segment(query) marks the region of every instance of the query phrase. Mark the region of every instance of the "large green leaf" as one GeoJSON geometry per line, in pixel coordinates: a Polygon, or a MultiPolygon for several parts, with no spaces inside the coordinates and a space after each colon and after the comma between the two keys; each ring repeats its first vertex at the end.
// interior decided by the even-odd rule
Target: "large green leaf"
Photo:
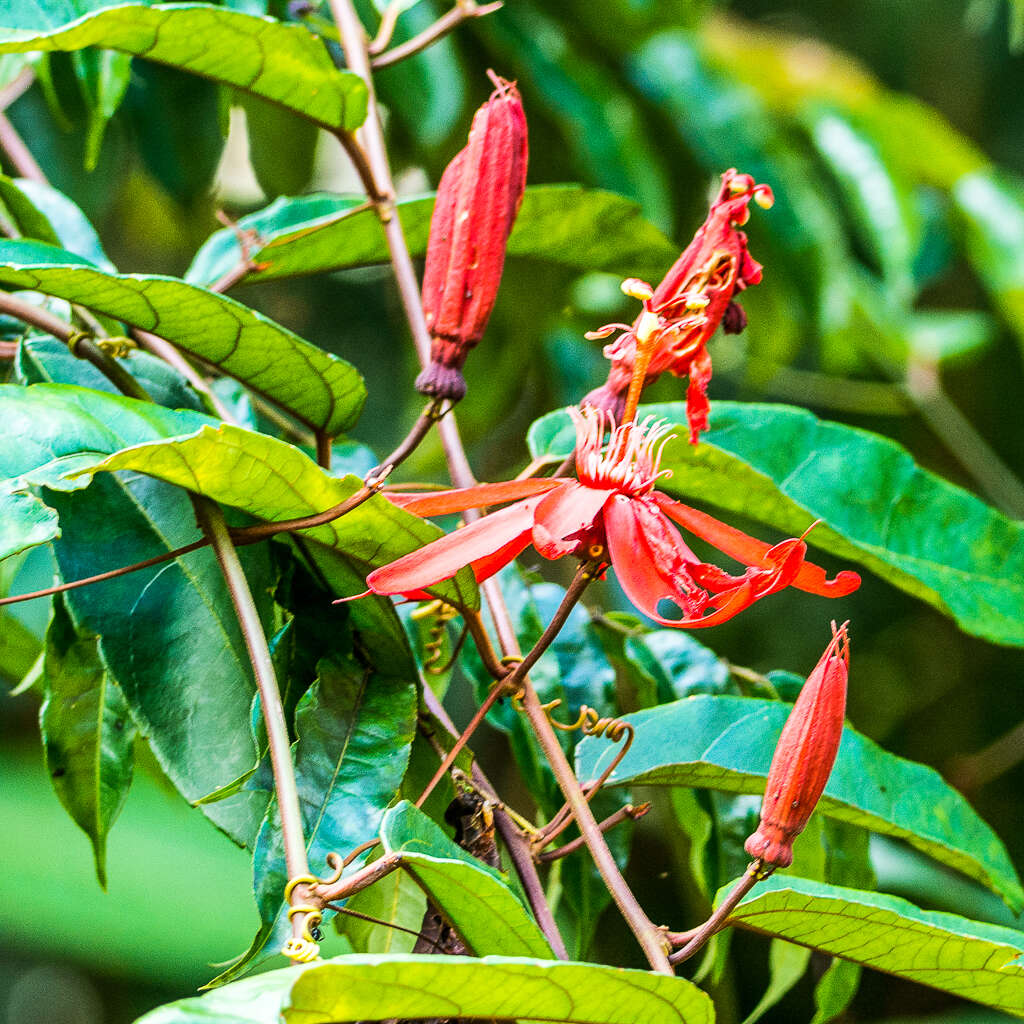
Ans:
{"type": "Polygon", "coordinates": [[[99,654],[98,637],[81,634],[75,627],[63,601],[57,598],[47,636],[43,672],[45,699],[39,714],[47,769],[62,805],[93,842],[97,874],[101,884],[106,887],[106,838],[124,803],[132,778],[136,730],[122,692],[99,654]]]}
{"type": "Polygon", "coordinates": [[[344,957],[304,972],[293,986],[284,1017],[286,1024],[312,1024],[397,1018],[445,1017],[577,1022],[584,1024],[683,1024],[698,1024],[715,1019],[710,999],[689,981],[641,971],[584,964],[495,957],[476,960],[463,957],[413,956],[384,958],[344,957]]]}
{"type": "Polygon", "coordinates": [[[739,905],[729,920],[740,926],[828,952],[863,965],[946,991],[1024,1018],[1024,933],[971,920],[952,914],[925,911],[897,897],[776,875],[761,883],[739,905]]]}
{"type": "MultiPolygon", "coordinates": [[[[327,874],[326,854],[336,852],[343,856],[374,835],[384,811],[397,792],[406,769],[416,720],[417,698],[415,681],[380,675],[351,655],[338,654],[320,661],[318,680],[300,701],[295,714],[296,743],[294,749],[295,769],[309,862],[314,873],[327,874]]],[[[224,980],[278,952],[291,931],[282,894],[288,880],[281,829],[276,805],[272,803],[254,849],[255,894],[263,924],[255,942],[243,959],[220,978],[224,980]]]]}
{"type": "Polygon", "coordinates": [[[92,464],[130,444],[196,429],[207,419],[195,413],[169,411],[158,406],[75,387],[43,384],[30,388],[0,385],[0,415],[7,443],[0,447],[0,559],[60,536],[56,513],[28,489],[31,484],[77,488],[85,482],[66,482],[64,473],[92,464]]]}
{"type": "MultiPolygon", "coordinates": [[[[935,858],[979,880],[1017,909],[1024,905],[1024,891],[1002,843],[965,800],[932,769],[885,752],[872,741],[846,727],[837,760],[818,808],[826,815],[905,840],[935,858]]],[[[696,696],[624,717],[637,730],[635,742],[609,779],[609,784],[679,785],[704,787],[742,793],[762,793],[775,746],[791,707],[785,703],[726,696],[696,696]]],[[[586,738],[577,748],[577,771],[582,780],[596,779],[615,752],[605,742],[586,738]]]]}
{"type": "Polygon", "coordinates": [[[334,436],[354,424],[365,399],[365,390],[360,374],[349,363],[326,353],[243,304],[172,278],[155,275],[118,275],[102,272],[67,252],[37,242],[11,241],[0,243],[0,283],[14,289],[29,289],[56,296],[161,335],[185,352],[205,360],[286,409],[309,426],[334,436]]]}
{"type": "MultiPolygon", "coordinates": [[[[340,480],[327,474],[298,449],[285,442],[231,425],[207,426],[194,435],[130,448],[96,465],[93,470],[136,470],[202,493],[222,503],[237,507],[262,520],[277,521],[320,512],[345,500],[358,490],[362,482],[351,475],[340,480]]],[[[332,548],[364,573],[440,536],[439,528],[390,504],[383,496],[374,496],[345,516],[301,532],[302,536],[332,548]]],[[[433,593],[475,608],[479,600],[470,570],[461,570],[453,579],[430,588],[433,593]]]]}
{"type": "Polygon", "coordinates": [[[470,855],[446,836],[433,821],[407,801],[402,801],[384,815],[380,833],[386,852],[401,854],[401,868],[408,872],[431,898],[476,955],[488,954],[550,958],[552,951],[540,930],[521,902],[497,871],[470,855]]]}
{"type": "MultiPolygon", "coordinates": [[[[218,565],[209,551],[197,551],[166,564],[72,591],[65,600],[81,630],[100,637],[101,652],[165,771],[187,799],[196,800],[237,778],[255,763],[256,751],[248,722],[254,686],[247,652],[218,565]]],[[[199,538],[188,497],[180,489],[141,475],[104,475],[85,491],[66,492],[83,484],[63,478],[66,471],[83,468],[126,446],[195,429],[209,419],[193,412],[167,410],[149,403],[66,385],[41,384],[30,387],[0,386],[0,417],[11,441],[0,450],[0,509],[7,546],[4,553],[59,537],[53,548],[63,580],[79,579],[165,553],[199,538]],[[46,484],[45,501],[21,490],[27,483],[46,484]]],[[[251,842],[263,813],[266,795],[247,793],[202,809],[239,842],[251,842]]],[[[241,551],[262,614],[270,614],[269,564],[265,544],[241,551]]]]}
{"type": "MultiPolygon", "coordinates": [[[[508,254],[550,261],[581,270],[602,270],[658,278],[678,254],[677,248],[643,217],[637,204],[612,193],[569,185],[529,186],[508,243],[508,254]]],[[[256,231],[260,241],[250,254],[254,261],[267,266],[250,274],[249,282],[388,262],[388,252],[379,217],[359,199],[327,195],[313,195],[279,199],[263,210],[240,219],[239,228],[256,231]]],[[[196,255],[185,279],[206,286],[239,263],[241,256],[236,233],[225,229],[212,235],[196,255]]],[[[408,245],[414,257],[425,254],[434,195],[398,201],[397,207],[408,245]]]]}
{"type": "MultiPolygon", "coordinates": [[[[808,536],[808,543],[861,564],[888,581],[950,614],[964,630],[997,643],[1024,646],[1024,527],[985,505],[975,496],[920,468],[902,446],[878,435],[823,420],[806,411],[782,405],[717,402],[712,404],[711,427],[696,447],[686,443],[686,427],[676,428],[677,438],[666,446],[660,466],[673,474],[661,484],[662,490],[715,504],[797,536],[816,519],[821,521],[808,536]]],[[[566,412],[555,412],[533,424],[528,438],[533,453],[561,458],[573,448],[575,434],[566,412]]],[[[642,406],[640,415],[686,424],[683,403],[642,406]]]]}
{"type": "Polygon", "coordinates": [[[181,3],[160,5],[126,4],[97,11],[48,31],[0,27],[0,52],[72,51],[95,45],[164,63],[243,90],[282,105],[329,129],[355,130],[366,117],[367,87],[356,74],[337,70],[321,40],[304,28],[208,4],[181,3]]]}
{"type": "Polygon", "coordinates": [[[310,1024],[402,1018],[474,1018],[593,1024],[710,1024],[715,1019],[711,1000],[689,981],[641,971],[592,965],[492,956],[479,959],[457,956],[409,955],[353,955],[299,968],[287,968],[237,982],[199,997],[185,999],[157,1008],[139,1019],[138,1024],[279,1024],[282,1012],[285,1024],[310,1024]]]}

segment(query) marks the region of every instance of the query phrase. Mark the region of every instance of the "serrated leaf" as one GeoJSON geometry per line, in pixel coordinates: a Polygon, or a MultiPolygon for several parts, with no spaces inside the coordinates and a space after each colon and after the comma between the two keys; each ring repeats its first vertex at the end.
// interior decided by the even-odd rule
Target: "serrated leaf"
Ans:
{"type": "MultiPolygon", "coordinates": [[[[407,766],[415,725],[417,697],[414,681],[380,675],[350,656],[335,655],[319,662],[319,679],[300,701],[295,713],[296,741],[294,749],[295,770],[310,869],[321,874],[327,871],[326,855],[332,851],[344,856],[374,835],[384,811],[397,792],[407,766]]],[[[218,978],[223,982],[278,952],[291,931],[282,894],[288,878],[277,806],[272,803],[253,852],[256,897],[263,925],[256,942],[243,959],[218,978]]]]}
{"type": "Polygon", "coordinates": [[[367,106],[366,85],[353,72],[337,71],[322,41],[303,27],[206,4],[181,3],[156,5],[126,4],[97,11],[46,32],[0,27],[0,52],[67,51],[99,46],[167,64],[241,89],[277,103],[329,129],[355,130],[365,119],[367,106]]]}
{"type": "MultiPolygon", "coordinates": [[[[656,280],[678,254],[678,249],[641,215],[639,205],[612,193],[569,185],[529,186],[508,243],[507,255],[536,258],[582,270],[604,270],[626,274],[645,274],[656,280]]],[[[250,254],[254,262],[269,265],[246,276],[247,282],[337,270],[387,262],[390,256],[376,211],[366,208],[362,199],[325,195],[278,199],[264,210],[239,219],[239,228],[256,231],[260,241],[250,254]]],[[[197,253],[185,279],[196,284],[210,284],[238,263],[241,256],[235,232],[224,230],[214,233],[197,253]]],[[[411,254],[419,257],[425,253],[435,196],[400,200],[396,205],[411,254]]]]}
{"type": "Polygon", "coordinates": [[[585,964],[537,961],[500,957],[470,958],[427,955],[385,958],[343,957],[303,973],[295,983],[283,1016],[286,1024],[322,1024],[370,1019],[447,1017],[598,1024],[695,1024],[710,1023],[714,1017],[710,998],[688,981],[647,972],[585,964]]]}
{"type": "MultiPolygon", "coordinates": [[[[339,480],[327,474],[302,452],[286,442],[224,423],[216,429],[208,425],[194,435],[124,450],[91,468],[90,472],[132,469],[193,490],[270,522],[308,515],[328,509],[354,494],[363,482],[351,476],[339,480]]],[[[337,552],[364,574],[440,536],[439,528],[394,506],[378,494],[344,516],[323,525],[300,531],[302,535],[337,552]]],[[[431,592],[470,607],[478,607],[479,598],[471,572],[467,568],[449,580],[429,588],[431,592]]]]}
{"type": "MultiPolygon", "coordinates": [[[[1024,907],[1024,891],[1002,843],[962,796],[929,767],[891,755],[870,740],[846,726],[834,768],[818,807],[822,814],[903,839],[929,855],[982,882],[1014,908],[1024,907]]],[[[609,778],[608,785],[672,785],[695,786],[741,793],[762,793],[775,746],[791,707],[783,703],[726,696],[697,696],[623,717],[636,729],[634,744],[609,778]]],[[[577,748],[577,773],[583,781],[597,779],[613,752],[601,742],[586,738],[577,748]]]]}
{"type": "MultiPolygon", "coordinates": [[[[1005,517],[968,492],[919,467],[905,449],[885,437],[820,419],[806,411],[785,405],[713,402],[710,428],[696,447],[686,443],[686,426],[676,427],[677,438],[665,447],[660,467],[673,473],[659,484],[663,491],[708,502],[798,536],[816,519],[822,522],[807,535],[808,543],[865,566],[891,583],[950,614],[965,631],[997,643],[1024,647],[1024,526],[1005,517]]],[[[561,459],[572,450],[576,435],[566,412],[555,412],[533,423],[528,438],[532,454],[561,459]]],[[[653,416],[678,425],[686,422],[683,403],[641,406],[640,416],[653,416]]]]}
{"type": "Polygon", "coordinates": [[[98,638],[77,631],[63,600],[57,598],[47,635],[43,671],[44,701],[39,713],[47,770],[60,801],[76,823],[89,836],[94,848],[96,870],[101,886],[106,887],[106,838],[124,803],[132,778],[136,730],[123,694],[100,655],[98,638]]]}
{"type": "Polygon", "coordinates": [[[381,825],[380,835],[387,852],[401,854],[401,868],[411,875],[453,925],[472,951],[479,956],[488,954],[550,958],[552,952],[541,931],[518,898],[498,872],[469,854],[447,837],[433,821],[407,801],[402,801],[386,813],[381,825]]]}
{"type": "Polygon", "coordinates": [[[172,278],[155,275],[117,275],[104,273],[62,250],[34,242],[0,242],[0,282],[12,288],[35,290],[80,304],[143,329],[155,332],[187,353],[202,358],[284,408],[312,428],[334,436],[355,423],[366,396],[361,376],[350,364],[319,349],[241,303],[172,278]]]}
{"type": "Polygon", "coordinates": [[[758,885],[735,909],[729,922],[745,928],[788,939],[900,977],[948,992],[1024,1018],[1024,933],[944,913],[924,911],[901,898],[777,875],[758,885]]]}

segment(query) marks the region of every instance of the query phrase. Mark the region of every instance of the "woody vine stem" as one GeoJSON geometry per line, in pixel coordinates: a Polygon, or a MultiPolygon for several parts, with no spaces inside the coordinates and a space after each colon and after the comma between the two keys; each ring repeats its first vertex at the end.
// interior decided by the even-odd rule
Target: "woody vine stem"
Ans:
{"type": "MultiPolygon", "coordinates": [[[[422,309],[416,277],[399,219],[394,214],[394,191],[373,86],[367,36],[350,0],[329,0],[339,32],[348,68],[365,79],[369,95],[368,115],[358,138],[365,149],[372,180],[363,182],[369,197],[384,197],[375,203],[385,231],[391,260],[403,306],[421,365],[426,367],[430,357],[430,338],[422,309]]],[[[652,968],[666,974],[673,973],[667,958],[663,933],[645,914],[621,874],[576,777],[547,718],[527,673],[522,673],[523,703],[531,726],[572,809],[585,842],[612,897],[639,942],[652,968]]],[[[452,481],[456,487],[468,487],[476,483],[453,416],[449,414],[437,424],[452,481]]],[[[505,657],[522,657],[504,598],[497,581],[492,578],[481,585],[505,657]]]]}

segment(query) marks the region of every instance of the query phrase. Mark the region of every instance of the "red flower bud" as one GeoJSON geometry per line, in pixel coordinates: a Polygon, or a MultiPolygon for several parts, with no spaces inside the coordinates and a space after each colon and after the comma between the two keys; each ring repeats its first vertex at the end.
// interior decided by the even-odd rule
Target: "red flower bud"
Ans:
{"type": "Polygon", "coordinates": [[[843,730],[849,662],[849,641],[845,623],[837,629],[833,622],[833,639],[803,687],[781,733],[770,768],[758,829],[745,843],[746,853],[773,867],[787,867],[793,862],[792,842],[806,825],[825,787],[837,756],[843,730]]]}
{"type": "Polygon", "coordinates": [[[416,388],[425,395],[458,400],[465,394],[465,383],[460,372],[468,353],[481,339],[496,298],[503,268],[507,240],[522,201],[525,186],[528,152],[526,120],[516,86],[491,73],[496,88],[488,101],[475,114],[466,147],[453,159],[442,176],[431,222],[422,293],[426,322],[433,339],[431,364],[417,377],[416,388]]]}

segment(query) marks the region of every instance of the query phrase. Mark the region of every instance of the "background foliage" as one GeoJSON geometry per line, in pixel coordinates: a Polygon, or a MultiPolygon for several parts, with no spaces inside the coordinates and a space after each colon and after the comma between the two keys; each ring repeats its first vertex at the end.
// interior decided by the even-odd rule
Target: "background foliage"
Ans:
{"type": "MultiPolygon", "coordinates": [[[[519,78],[531,129],[531,185],[577,182],[636,200],[649,225],[610,199],[595,199],[574,224],[559,223],[560,193],[536,190],[531,230],[517,231],[483,356],[470,360],[460,418],[480,477],[495,478],[524,464],[528,425],[603,380],[604,362],[582,331],[630,312],[617,287],[624,274],[658,278],[703,215],[711,176],[732,165],[774,185],[779,203],[749,225],[752,253],[767,266],[765,285],[747,293],[748,332],[715,340],[713,398],[787,402],[900,441],[922,465],[1024,519],[1024,422],[1018,412],[1024,381],[1024,63],[1007,45],[1011,11],[1000,3],[658,3],[509,0],[507,7],[377,78],[401,189],[411,198],[435,185],[483,94],[484,68],[519,78]]],[[[239,954],[257,927],[247,858],[174,795],[153,751],[141,744],[132,788],[107,845],[108,893],[99,891],[89,844],[64,813],[41,770],[38,687],[3,700],[3,787],[0,1006],[10,1020],[126,1021],[159,1002],[185,995],[213,974],[207,963],[239,954]],[[60,872],[61,890],[40,881],[60,872]]],[[[141,60],[56,54],[36,64],[38,82],[8,110],[54,186],[80,204],[86,220],[47,195],[26,190],[50,223],[19,232],[91,257],[99,267],[210,284],[232,260],[232,242],[213,217],[220,206],[239,217],[284,196],[357,190],[341,155],[309,125],[230,87],[141,60]]],[[[984,642],[985,624],[963,625],[887,582],[882,572],[846,602],[856,629],[849,716],[858,730],[894,753],[932,766],[964,792],[1020,863],[1024,739],[989,747],[1024,717],[1021,651],[984,642]]],[[[255,220],[278,255],[328,272],[244,284],[231,295],[288,329],[277,333],[252,316],[249,338],[301,355],[289,332],[353,363],[367,379],[366,407],[339,457],[359,474],[401,437],[420,405],[410,386],[415,370],[392,283],[370,233],[340,256],[325,233],[322,252],[298,251],[289,230],[312,219],[345,215],[345,204],[323,197],[275,207],[255,220]]],[[[655,810],[634,832],[632,881],[641,897],[679,919],[695,915],[731,876],[756,803],[748,796],[653,790],[655,810]],[[664,844],[665,824],[680,814],[697,823],[686,844],[664,844]]],[[[790,946],[736,933],[733,962],[708,960],[720,1020],[740,1020],[756,1006],[770,977],[797,981],[768,1020],[800,1019],[850,983],[819,954],[794,964],[790,946]]],[[[784,592],[708,637],[719,657],[762,671],[806,672],[820,652],[825,614],[784,592]]],[[[576,666],[587,651],[598,665],[645,665],[640,677],[662,701],[686,694],[682,666],[705,654],[581,623],[549,684],[598,706],[609,681],[576,666]]],[[[869,860],[882,892],[993,924],[1024,927],[991,892],[893,839],[872,837],[869,860]]],[[[866,971],[850,1019],[1002,1020],[999,1015],[919,986],[866,971]]],[[[576,948],[606,962],[629,962],[631,942],[616,914],[588,906],[589,881],[567,863],[562,886],[583,913],[564,920],[576,948]]],[[[93,485],[121,510],[119,562],[145,556],[164,525],[154,510],[168,495],[157,482],[128,493],[103,472],[93,485]]],[[[48,611],[40,603],[0,611],[0,672],[13,686],[28,673],[42,647],[48,611]]],[[[126,622],[92,621],[87,589],[69,603],[82,636],[58,607],[54,658],[86,658],[100,628],[116,639],[126,622]]],[[[267,802],[259,783],[206,810],[223,828],[251,839],[267,802]]],[[[301,394],[302,416],[344,427],[359,409],[338,363],[331,395],[301,394]]],[[[80,522],[81,571],[111,538],[71,491],[49,493],[63,523],[80,522]]],[[[5,371],[31,381],[61,380],[59,349],[36,338],[5,371]]],[[[64,4],[0,2],[0,25],[36,30],[66,23],[64,4]]],[[[53,563],[42,549],[0,566],[2,586],[18,592],[48,582],[53,563]]],[[[102,419],[119,446],[196,429],[199,411],[171,425],[102,419]]],[[[1,257],[24,268],[5,282],[47,290],[39,264],[64,265],[58,253],[19,249],[1,257]]],[[[486,765],[501,765],[506,742],[523,751],[514,717],[473,744],[486,765]]],[[[183,345],[193,317],[240,316],[227,300],[215,310],[188,307],[182,285],[165,300],[180,316],[183,345]]],[[[168,574],[156,582],[149,599],[196,604],[196,580],[168,574]]],[[[558,597],[520,584],[524,636],[558,597]]],[[[272,555],[250,548],[249,572],[263,587],[269,627],[272,555]]],[[[317,117],[340,124],[360,102],[352,82],[317,117]]],[[[345,690],[365,667],[349,654],[319,681],[345,690]]],[[[412,198],[402,211],[413,247],[423,253],[425,209],[412,198]]],[[[302,742],[329,744],[331,738],[301,730],[321,692],[312,689],[294,711],[302,742]]],[[[408,472],[441,478],[440,451],[428,441],[408,472]]],[[[399,37],[427,25],[440,11],[424,0],[405,14],[399,37]]],[[[222,392],[253,423],[275,428],[238,388],[222,392]]],[[[855,841],[830,819],[818,845],[850,851],[855,841]]],[[[472,680],[457,678],[450,705],[468,718],[472,680]]],[[[382,813],[389,780],[366,786],[367,813],[382,813]]],[[[252,688],[239,672],[232,706],[248,715],[252,688]]],[[[32,217],[0,182],[7,218],[32,217]]],[[[677,401],[678,382],[661,381],[650,400],[677,401]]],[[[505,791],[526,799],[521,783],[494,770],[505,791]]],[[[13,79],[19,56],[0,57],[0,79],[13,79]]],[[[333,538],[323,537],[325,571],[353,572],[329,559],[333,538]]],[[[534,794],[551,783],[525,762],[534,794]]],[[[382,715],[351,695],[351,714],[382,715]]],[[[235,636],[222,656],[242,662],[235,636]]],[[[610,586],[599,597],[605,608],[619,601],[610,586]]],[[[294,668],[308,686],[315,665],[294,668]]],[[[256,846],[273,857],[273,836],[256,846]]],[[[253,752],[237,751],[240,772],[253,752]]]]}

